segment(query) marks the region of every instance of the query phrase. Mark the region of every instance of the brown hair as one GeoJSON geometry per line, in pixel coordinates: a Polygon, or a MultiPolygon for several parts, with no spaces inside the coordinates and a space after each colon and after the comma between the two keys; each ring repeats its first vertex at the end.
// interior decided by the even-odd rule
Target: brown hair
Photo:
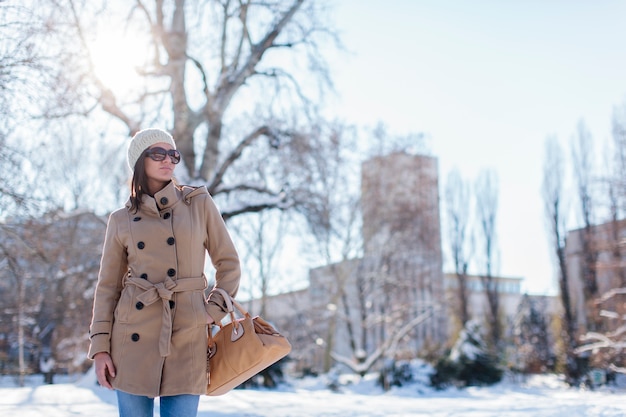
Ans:
{"type": "MultiPolygon", "coordinates": [[[[145,172],[145,151],[143,151],[137,161],[134,168],[133,175],[130,186],[130,198],[131,206],[128,211],[139,212],[143,196],[149,192],[148,185],[148,178],[145,172]]],[[[172,178],[172,181],[176,187],[179,187],[174,178],[172,178]]]]}

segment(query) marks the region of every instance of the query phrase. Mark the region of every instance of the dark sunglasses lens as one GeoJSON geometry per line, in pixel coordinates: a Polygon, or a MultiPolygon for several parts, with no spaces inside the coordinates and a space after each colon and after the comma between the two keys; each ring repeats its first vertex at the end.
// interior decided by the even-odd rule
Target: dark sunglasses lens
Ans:
{"type": "Polygon", "coordinates": [[[164,160],[167,154],[167,152],[165,149],[158,147],[150,149],[149,148],[146,152],[146,156],[149,156],[152,160],[156,161],[160,161],[164,160]]]}
{"type": "Polygon", "coordinates": [[[178,150],[170,150],[167,152],[170,157],[171,161],[173,164],[177,164],[180,162],[181,156],[178,150]]]}

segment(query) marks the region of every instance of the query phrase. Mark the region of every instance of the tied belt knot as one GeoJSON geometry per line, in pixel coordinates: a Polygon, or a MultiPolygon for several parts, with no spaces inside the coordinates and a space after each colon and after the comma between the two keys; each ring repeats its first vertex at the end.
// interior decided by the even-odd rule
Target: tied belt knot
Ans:
{"type": "Polygon", "coordinates": [[[207,289],[207,282],[205,276],[203,275],[199,277],[181,278],[175,281],[168,277],[163,282],[157,283],[153,283],[141,278],[131,277],[126,280],[126,285],[131,284],[145,291],[136,297],[140,301],[147,306],[161,299],[163,308],[161,330],[159,340],[159,349],[161,357],[165,357],[170,354],[170,350],[172,330],[172,317],[170,304],[169,302],[175,292],[202,290],[207,289]]]}

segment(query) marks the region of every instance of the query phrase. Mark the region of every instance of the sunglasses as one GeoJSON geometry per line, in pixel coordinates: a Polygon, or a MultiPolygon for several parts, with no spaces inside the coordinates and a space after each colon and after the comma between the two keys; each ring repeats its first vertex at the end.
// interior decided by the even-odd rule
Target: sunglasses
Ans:
{"type": "Polygon", "coordinates": [[[150,158],[155,161],[163,161],[169,155],[170,159],[173,164],[179,164],[181,157],[180,152],[174,149],[167,150],[163,148],[159,147],[155,147],[149,149],[145,151],[145,156],[150,158]]]}

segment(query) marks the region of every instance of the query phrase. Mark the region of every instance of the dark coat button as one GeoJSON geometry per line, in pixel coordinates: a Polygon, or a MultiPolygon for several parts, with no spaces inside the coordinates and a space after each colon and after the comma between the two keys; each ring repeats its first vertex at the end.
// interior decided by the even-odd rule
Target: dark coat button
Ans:
{"type": "Polygon", "coordinates": [[[176,270],[171,268],[169,270],[168,268],[167,275],[170,277],[174,277],[176,274],[176,270]]]}
{"type": "Polygon", "coordinates": [[[171,213],[167,212],[163,215],[164,220],[165,219],[169,219],[171,217],[171,213]]]}
{"type": "Polygon", "coordinates": [[[140,337],[138,333],[133,333],[131,336],[131,340],[135,342],[139,341],[140,337]]]}
{"type": "Polygon", "coordinates": [[[169,300],[169,304],[171,310],[172,309],[175,307],[175,302],[173,300],[169,300]]]}
{"type": "Polygon", "coordinates": [[[135,222],[137,222],[141,220],[141,217],[137,216],[139,217],[134,217],[133,220],[135,222]]]}
{"type": "Polygon", "coordinates": [[[138,242],[137,246],[140,250],[145,248],[145,243],[141,241],[139,242],[138,242]]]}
{"type": "Polygon", "coordinates": [[[139,310],[143,309],[144,308],[144,304],[141,302],[137,302],[136,305],[136,309],[139,310]]]}
{"type": "Polygon", "coordinates": [[[148,279],[148,275],[145,273],[144,273],[139,276],[143,279],[147,279],[146,280],[148,279]]]}
{"type": "Polygon", "coordinates": [[[169,237],[167,240],[168,245],[174,245],[175,241],[176,240],[172,237],[169,237]]]}
{"type": "Polygon", "coordinates": [[[169,200],[165,197],[163,197],[160,199],[160,203],[163,205],[167,205],[168,201],[169,200]]]}

